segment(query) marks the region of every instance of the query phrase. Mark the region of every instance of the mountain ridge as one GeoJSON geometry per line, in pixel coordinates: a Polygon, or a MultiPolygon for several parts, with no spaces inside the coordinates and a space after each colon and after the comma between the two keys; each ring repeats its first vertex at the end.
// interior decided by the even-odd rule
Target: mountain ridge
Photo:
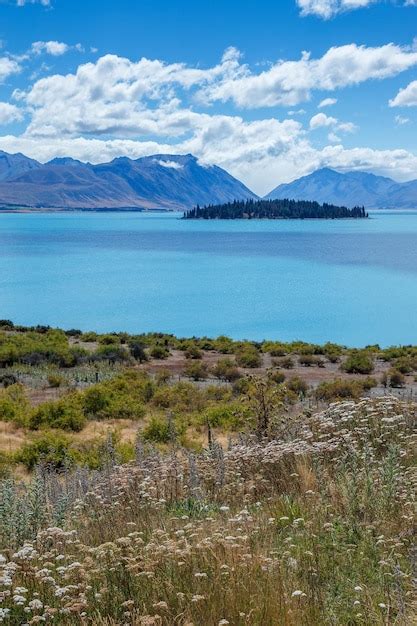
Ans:
{"type": "Polygon", "coordinates": [[[204,166],[192,154],[180,155],[160,154],[134,159],[119,156],[109,162],[95,165],[67,157],[59,157],[42,164],[21,154],[13,155],[0,151],[0,205],[12,207],[62,209],[147,209],[186,210],[199,203],[217,203],[237,199],[247,199],[259,197],[224,169],[214,165],[204,166]]]}
{"type": "Polygon", "coordinates": [[[266,199],[283,199],[287,198],[297,200],[314,200],[321,203],[327,203],[346,206],[351,209],[358,204],[368,209],[410,209],[417,208],[417,180],[400,183],[388,177],[380,176],[367,172],[353,171],[342,173],[330,168],[322,168],[288,183],[282,184],[278,186],[265,196],[266,199]]]}

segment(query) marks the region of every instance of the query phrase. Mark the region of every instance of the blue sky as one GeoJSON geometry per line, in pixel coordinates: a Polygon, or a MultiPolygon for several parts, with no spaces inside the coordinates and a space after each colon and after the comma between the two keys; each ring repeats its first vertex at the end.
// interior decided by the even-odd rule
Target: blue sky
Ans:
{"type": "Polygon", "coordinates": [[[371,171],[401,180],[417,179],[417,0],[210,0],[0,0],[0,148],[9,152],[19,151],[42,161],[65,155],[98,163],[124,154],[133,158],[156,153],[194,153],[203,162],[220,164],[259,193],[323,166],[371,171]]]}

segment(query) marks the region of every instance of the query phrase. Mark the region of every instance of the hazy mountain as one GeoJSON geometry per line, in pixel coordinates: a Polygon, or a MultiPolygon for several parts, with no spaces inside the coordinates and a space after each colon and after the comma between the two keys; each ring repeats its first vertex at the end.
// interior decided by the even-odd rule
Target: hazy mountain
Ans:
{"type": "Polygon", "coordinates": [[[389,178],[363,172],[353,172],[341,173],[328,168],[323,168],[287,184],[279,185],[265,197],[272,199],[280,199],[289,198],[299,200],[314,200],[321,203],[326,202],[337,205],[352,207],[356,205],[363,205],[368,208],[417,208],[417,180],[405,183],[399,183],[389,178]]]}
{"type": "Polygon", "coordinates": [[[257,196],[235,178],[217,166],[203,166],[193,155],[156,155],[133,160],[126,157],[117,158],[109,163],[93,165],[68,158],[56,158],[43,165],[22,155],[9,155],[0,152],[0,157],[4,155],[5,164],[0,160],[0,204],[52,208],[74,208],[106,209],[139,208],[188,209],[198,204],[221,203],[237,199],[257,198],[257,196]]]}
{"type": "Polygon", "coordinates": [[[6,181],[22,174],[28,171],[42,167],[41,164],[34,160],[27,157],[21,153],[13,154],[9,154],[0,150],[0,181],[6,181]]]}

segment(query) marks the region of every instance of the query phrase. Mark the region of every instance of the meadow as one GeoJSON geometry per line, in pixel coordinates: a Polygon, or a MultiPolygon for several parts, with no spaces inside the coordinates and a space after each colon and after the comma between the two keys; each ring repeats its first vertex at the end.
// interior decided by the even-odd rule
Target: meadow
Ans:
{"type": "Polygon", "coordinates": [[[234,341],[226,337],[184,339],[162,334],[130,335],[123,333],[101,335],[46,327],[24,328],[3,319],[0,325],[0,620],[6,624],[69,624],[223,626],[230,625],[407,625],[416,623],[415,579],[416,555],[413,540],[416,484],[415,449],[417,350],[414,346],[352,349],[332,344],[234,341]]]}

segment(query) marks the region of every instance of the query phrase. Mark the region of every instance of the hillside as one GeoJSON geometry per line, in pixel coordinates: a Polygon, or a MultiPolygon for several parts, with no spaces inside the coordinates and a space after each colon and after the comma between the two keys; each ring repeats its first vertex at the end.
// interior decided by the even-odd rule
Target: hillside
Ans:
{"type": "Polygon", "coordinates": [[[389,178],[363,172],[353,172],[341,173],[328,168],[323,168],[287,184],[280,185],[267,194],[266,199],[280,199],[289,198],[299,200],[314,200],[321,203],[328,203],[350,207],[362,205],[369,209],[388,208],[408,209],[417,208],[417,180],[404,183],[399,183],[389,178]]]}
{"type": "Polygon", "coordinates": [[[248,188],[220,167],[202,165],[193,155],[156,155],[133,160],[126,157],[117,158],[108,163],[94,165],[69,158],[57,158],[43,165],[22,155],[10,155],[0,151],[0,204],[40,208],[79,209],[157,209],[180,210],[190,208],[198,203],[216,203],[257,197],[248,188]]]}

